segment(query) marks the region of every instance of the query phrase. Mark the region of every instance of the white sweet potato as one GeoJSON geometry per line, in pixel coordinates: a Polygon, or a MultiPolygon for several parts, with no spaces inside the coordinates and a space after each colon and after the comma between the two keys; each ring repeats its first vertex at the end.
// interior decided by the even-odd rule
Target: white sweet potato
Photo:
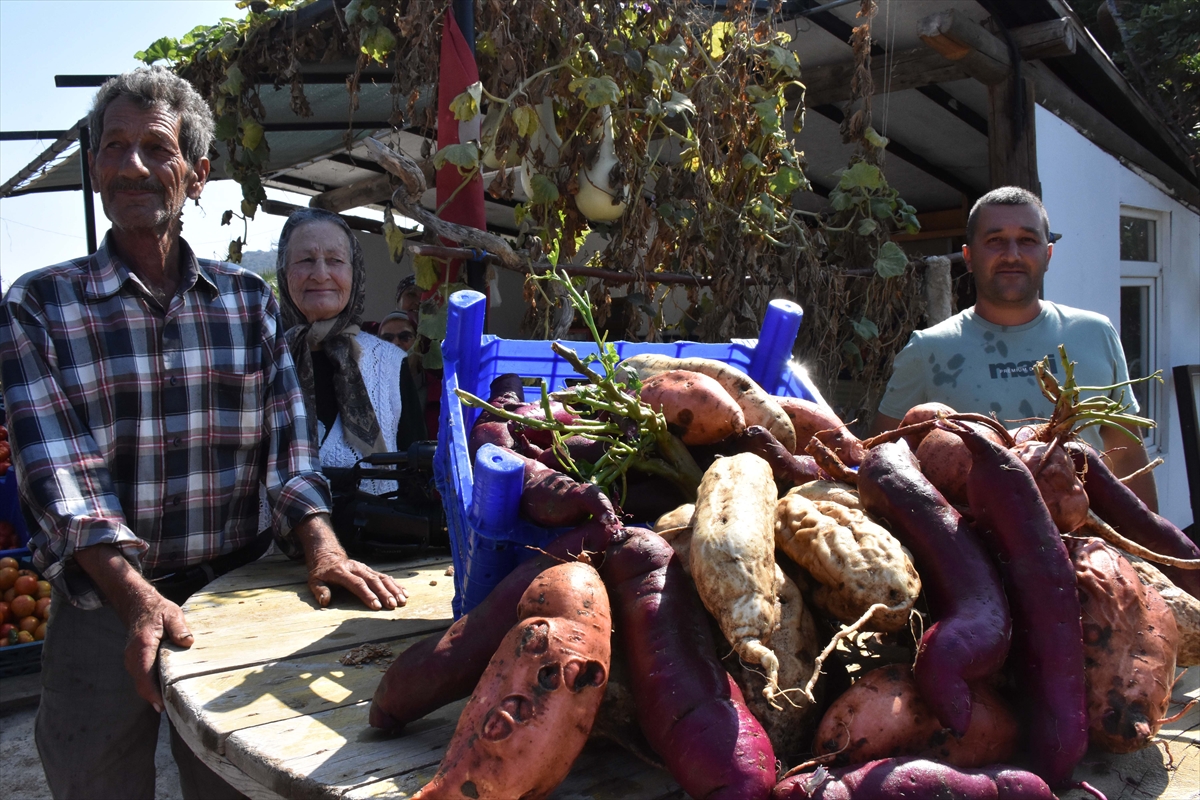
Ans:
{"type": "Polygon", "coordinates": [[[1176,666],[1181,668],[1200,665],[1200,600],[1179,588],[1153,564],[1140,558],[1125,554],[1126,558],[1137,573],[1144,585],[1155,588],[1174,616],[1179,636],[1176,652],[1176,666]]]}
{"type": "MultiPolygon", "coordinates": [[[[795,691],[788,694],[789,699],[781,700],[777,707],[765,700],[766,680],[758,670],[742,666],[736,655],[731,655],[724,662],[745,696],[746,705],[762,725],[771,741],[776,757],[787,763],[797,763],[801,755],[809,751],[822,704],[819,696],[816,703],[809,703],[795,691]]],[[[771,646],[779,661],[779,685],[785,690],[805,686],[811,677],[822,644],[812,615],[806,607],[799,587],[780,570],[780,625],[771,638],[771,646]]]]}
{"type": "Polygon", "coordinates": [[[798,494],[814,501],[832,501],[848,508],[864,510],[856,488],[849,484],[836,481],[817,480],[794,487],[790,490],[788,494],[798,494]]]}
{"type": "Polygon", "coordinates": [[[667,541],[678,556],[685,570],[690,576],[690,554],[692,530],[691,526],[695,510],[695,504],[684,504],[658,518],[654,524],[653,530],[661,535],[663,539],[667,541]]]}
{"type": "Polygon", "coordinates": [[[920,590],[920,580],[910,558],[896,539],[862,511],[824,500],[813,501],[799,493],[790,493],[778,502],[776,510],[775,544],[809,573],[820,585],[813,593],[814,604],[845,624],[856,622],[872,605],[883,604],[889,608],[873,613],[863,629],[887,632],[898,630],[906,624],[920,590]]]}
{"type": "Polygon", "coordinates": [[[718,381],[743,411],[746,427],[758,425],[767,428],[789,452],[796,453],[797,441],[795,430],[788,416],[775,400],[742,371],[721,361],[696,357],[679,359],[657,354],[640,354],[624,360],[621,365],[633,371],[644,381],[659,373],[671,370],[686,370],[706,375],[718,381]]]}
{"type": "Polygon", "coordinates": [[[779,660],[767,645],[779,624],[779,577],[774,558],[774,510],[778,493],[770,465],[755,454],[744,453],[715,460],[701,480],[693,519],[690,556],[691,574],[702,602],[716,620],[724,636],[745,662],[761,665],[767,676],[766,696],[770,701],[778,689],[779,660]]]}

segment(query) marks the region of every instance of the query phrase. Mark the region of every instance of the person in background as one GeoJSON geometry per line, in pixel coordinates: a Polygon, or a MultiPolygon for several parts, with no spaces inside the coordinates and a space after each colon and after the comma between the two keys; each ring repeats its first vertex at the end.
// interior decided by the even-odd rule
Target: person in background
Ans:
{"type": "MultiPolygon", "coordinates": [[[[319,468],[297,379],[270,288],[259,276],[234,266],[198,259],[180,235],[184,202],[199,198],[208,176],[213,120],[207,104],[187,82],[160,66],[119,75],[100,87],[90,115],[89,170],[112,228],[95,254],[26,274],[13,283],[0,308],[0,369],[21,498],[36,524],[31,541],[34,564],[54,588],[41,665],[42,690],[34,736],[54,798],[154,798],[156,748],[163,704],[156,662],[161,643],[190,647],[195,640],[179,605],[212,578],[258,558],[272,541],[258,526],[260,486],[265,488],[280,548],[307,563],[309,587],[322,607],[330,601],[330,583],[347,587],[372,609],[395,609],[407,596],[392,579],[348,558],[329,527],[330,492],[319,468]]],[[[198,758],[171,726],[171,742],[185,799],[242,797],[198,758]]]]}
{"type": "Polygon", "coordinates": [[[419,310],[421,289],[415,284],[415,275],[408,275],[398,283],[396,293],[396,310],[415,313],[419,310]]]}
{"type": "MultiPolygon", "coordinates": [[[[277,254],[281,309],[288,345],[295,363],[309,416],[314,422],[322,467],[350,467],[368,454],[396,451],[396,436],[401,414],[400,376],[404,366],[404,352],[377,337],[360,331],[366,293],[365,257],[358,241],[341,216],[323,209],[307,208],[292,212],[281,231],[277,254]]],[[[364,481],[359,488],[374,495],[395,489],[394,481],[364,481]]]]}
{"type": "Polygon", "coordinates": [[[407,354],[416,338],[415,312],[396,311],[387,315],[380,322],[378,328],[378,336],[382,339],[396,345],[407,354]]]}
{"type": "MultiPolygon", "coordinates": [[[[993,413],[1007,425],[1049,416],[1053,406],[1040,392],[1032,369],[1035,362],[1048,357],[1052,373],[1060,383],[1064,380],[1057,346],[1065,344],[1069,359],[1078,363],[1074,374],[1080,386],[1109,386],[1128,380],[1127,365],[1118,335],[1106,316],[1039,299],[1039,292],[1053,252],[1047,214],[1037,195],[1017,187],[1001,187],[982,196],[969,213],[963,257],[976,285],[976,305],[930,328],[915,332],[894,363],[893,372],[873,424],[873,434],[893,429],[912,406],[937,400],[961,412],[993,413]]],[[[1145,447],[1107,426],[1084,429],[1083,438],[1106,454],[1115,475],[1128,476],[1149,463],[1145,447]]],[[[1127,484],[1151,510],[1157,511],[1157,494],[1153,473],[1145,472],[1127,484]]],[[[1132,414],[1138,411],[1137,401],[1127,387],[1109,393],[1114,400],[1123,394],[1132,414]]]]}

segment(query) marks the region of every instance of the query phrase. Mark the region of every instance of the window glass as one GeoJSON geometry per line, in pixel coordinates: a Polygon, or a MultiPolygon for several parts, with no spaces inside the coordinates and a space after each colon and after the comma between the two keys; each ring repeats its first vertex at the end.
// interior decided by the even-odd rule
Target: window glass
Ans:
{"type": "Polygon", "coordinates": [[[1135,217],[1120,216],[1120,259],[1124,261],[1136,261],[1151,262],[1157,260],[1156,249],[1156,224],[1154,220],[1135,217]]]}
{"type": "MultiPolygon", "coordinates": [[[[1123,285],[1120,292],[1120,336],[1131,379],[1143,378],[1148,374],[1151,365],[1150,342],[1150,325],[1151,309],[1150,285],[1123,285]]],[[[1137,400],[1143,416],[1154,416],[1150,402],[1148,381],[1132,385],[1131,389],[1137,400]]],[[[1142,429],[1143,436],[1147,436],[1147,431],[1142,429]]]]}

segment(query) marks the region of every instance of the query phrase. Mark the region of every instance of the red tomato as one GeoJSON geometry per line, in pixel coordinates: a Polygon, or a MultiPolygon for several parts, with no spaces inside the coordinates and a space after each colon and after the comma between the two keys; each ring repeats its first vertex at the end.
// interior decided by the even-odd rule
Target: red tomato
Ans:
{"type": "Polygon", "coordinates": [[[10,637],[10,632],[16,630],[16,625],[7,622],[0,625],[0,640],[8,644],[10,637]]]}
{"type": "Polygon", "coordinates": [[[19,562],[14,557],[4,557],[0,559],[0,569],[7,568],[11,568],[15,570],[19,569],[19,562]]]}
{"type": "Polygon", "coordinates": [[[15,588],[9,587],[0,598],[5,602],[11,603],[14,598],[16,594],[15,588]]]}
{"type": "Polygon", "coordinates": [[[35,641],[39,641],[44,640],[46,633],[47,624],[43,621],[37,628],[34,632],[34,637],[35,641]]]}
{"type": "Polygon", "coordinates": [[[0,568],[0,591],[6,591],[14,586],[19,576],[15,568],[5,566],[0,568]]]}
{"type": "Polygon", "coordinates": [[[49,597],[46,597],[36,600],[35,609],[35,615],[44,620],[48,619],[50,611],[50,605],[51,601],[49,597]]]}
{"type": "Polygon", "coordinates": [[[38,591],[38,578],[34,575],[23,575],[18,577],[13,585],[18,595],[36,595],[38,591]]]}
{"type": "Polygon", "coordinates": [[[49,598],[52,590],[51,585],[48,581],[40,580],[37,583],[38,590],[36,595],[38,599],[49,598]]]}
{"type": "Polygon", "coordinates": [[[17,643],[20,644],[30,643],[34,641],[34,637],[32,632],[22,630],[17,632],[17,643]]]}
{"type": "Polygon", "coordinates": [[[0,624],[10,622],[11,614],[8,603],[0,601],[0,624]]]}
{"type": "Polygon", "coordinates": [[[32,634],[42,622],[38,617],[31,615],[20,619],[17,624],[19,630],[32,634]]]}
{"type": "Polygon", "coordinates": [[[15,597],[10,604],[10,611],[14,618],[19,619],[33,615],[36,609],[36,602],[31,595],[22,594],[15,597]]]}

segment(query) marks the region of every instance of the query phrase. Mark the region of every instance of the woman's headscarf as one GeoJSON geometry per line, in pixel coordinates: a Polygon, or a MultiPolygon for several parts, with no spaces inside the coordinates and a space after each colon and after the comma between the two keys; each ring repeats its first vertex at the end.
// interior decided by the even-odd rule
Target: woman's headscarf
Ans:
{"type": "Polygon", "coordinates": [[[334,392],[347,442],[364,456],[384,451],[386,446],[360,370],[361,349],[355,338],[360,329],[365,302],[365,259],[360,244],[345,221],[337,214],[319,208],[306,208],[292,212],[281,231],[277,257],[277,269],[282,318],[289,347],[303,392],[311,428],[315,429],[317,419],[315,385],[311,350],[314,346],[324,351],[334,367],[334,392]],[[303,225],[315,222],[332,222],[345,233],[351,248],[352,283],[348,303],[334,319],[309,323],[290,295],[286,273],[288,248],[292,234],[303,225]]]}

